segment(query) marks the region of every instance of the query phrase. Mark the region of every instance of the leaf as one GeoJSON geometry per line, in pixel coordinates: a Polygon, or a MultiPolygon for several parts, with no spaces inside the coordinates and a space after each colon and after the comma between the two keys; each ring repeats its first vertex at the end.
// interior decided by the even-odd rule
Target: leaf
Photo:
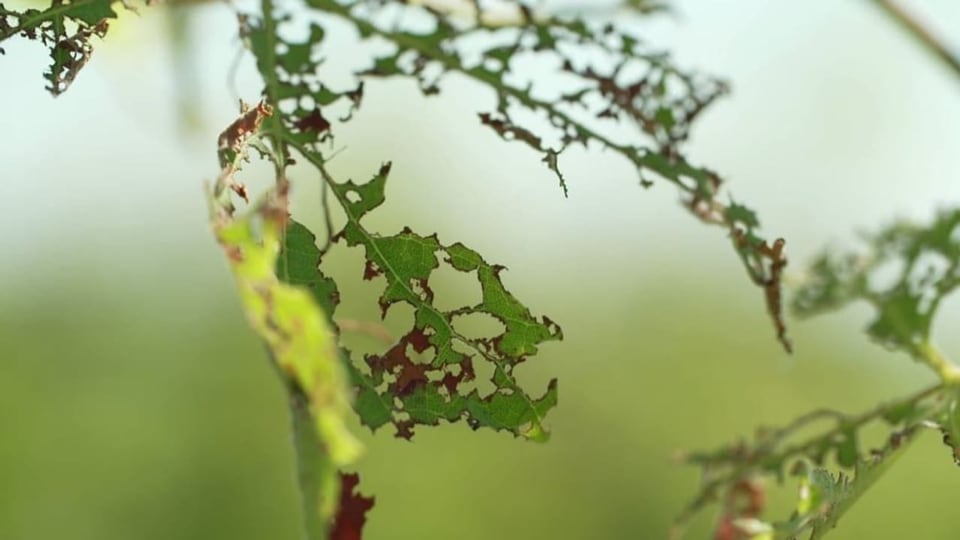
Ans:
{"type": "Polygon", "coordinates": [[[912,428],[892,434],[887,444],[863,458],[856,460],[855,471],[851,476],[842,472],[834,474],[826,469],[818,467],[808,468],[803,475],[797,509],[789,521],[774,524],[777,538],[796,538],[805,532],[810,532],[809,540],[815,540],[821,538],[836,527],[839,520],[903,453],[909,442],[913,441],[917,432],[917,427],[912,428]]]}
{"type": "MultiPolygon", "coordinates": [[[[320,173],[327,187],[346,214],[346,224],[332,239],[363,248],[366,254],[365,278],[383,277],[384,289],[379,302],[383,315],[394,304],[405,303],[415,308],[415,322],[385,353],[366,357],[350,365],[350,377],[356,388],[355,407],[363,423],[373,430],[392,422],[401,438],[412,438],[415,426],[466,420],[472,428],[489,427],[534,440],[545,440],[548,435],[542,418],[557,403],[557,383],[552,380],[538,397],[528,395],[517,383],[513,373],[515,367],[537,352],[541,343],[562,338],[560,328],[546,317],[536,317],[505,288],[500,277],[503,267],[487,263],[479,254],[459,243],[444,245],[436,235],[425,236],[406,229],[395,235],[382,235],[367,229],[361,220],[385,201],[384,190],[390,166],[386,163],[369,183],[336,182],[326,170],[323,144],[331,137],[332,124],[318,120],[333,118],[327,108],[345,99],[350,107],[344,121],[359,101],[359,89],[336,93],[317,83],[321,66],[314,59],[324,30],[311,24],[310,39],[289,41],[280,36],[276,21],[286,21],[286,16],[266,3],[266,18],[244,16],[242,30],[257,58],[258,69],[264,77],[267,101],[288,112],[264,118],[262,129],[271,146],[263,152],[275,163],[279,180],[284,178],[293,153],[299,154],[320,173]],[[442,263],[475,276],[483,294],[481,304],[443,311],[434,306],[429,277],[442,263]],[[489,315],[504,324],[502,333],[482,339],[468,338],[455,330],[455,319],[475,314],[489,315]],[[475,386],[476,366],[480,362],[491,364],[493,390],[482,395],[475,386]],[[307,96],[313,105],[310,109],[298,108],[307,96]]],[[[295,282],[309,285],[316,295],[334,297],[333,286],[319,272],[315,242],[297,225],[291,225],[288,234],[289,261],[281,269],[295,282]]]]}
{"type": "Polygon", "coordinates": [[[350,106],[342,119],[348,119],[360,105],[363,97],[363,83],[359,82],[356,87],[340,91],[331,90],[321,81],[321,61],[316,59],[316,50],[323,43],[325,34],[322,27],[315,23],[310,23],[308,34],[302,41],[297,41],[277,38],[275,24],[289,20],[282,15],[270,13],[270,17],[243,16],[241,20],[241,35],[247,42],[257,61],[257,66],[267,85],[266,91],[272,104],[279,110],[290,111],[278,116],[273,121],[282,122],[285,134],[299,144],[312,145],[332,139],[331,120],[324,112],[339,102],[346,103],[350,106]]]}
{"type": "Polygon", "coordinates": [[[711,503],[729,500],[743,491],[743,486],[766,477],[782,483],[789,473],[801,476],[801,494],[796,513],[788,520],[778,524],[737,522],[735,518],[757,518],[759,511],[731,513],[728,502],[720,524],[743,532],[747,523],[756,531],[776,530],[775,538],[792,538],[801,531],[810,529],[825,532],[883,472],[891,461],[886,458],[895,453],[922,426],[947,426],[946,413],[956,406],[957,396],[952,396],[939,384],[889,404],[883,404],[859,415],[848,415],[832,410],[822,409],[803,415],[783,428],[759,428],[752,442],[739,441],[708,452],[695,452],[684,457],[687,462],[701,466],[703,480],[700,491],[677,518],[675,526],[677,536],[689,520],[711,503]],[[881,450],[866,450],[861,431],[868,426],[882,419],[891,430],[881,450]],[[796,440],[800,432],[807,432],[818,422],[833,422],[831,426],[806,439],[796,440]],[[840,470],[836,475],[827,471],[832,456],[840,470]]]}
{"type": "Polygon", "coordinates": [[[955,391],[953,396],[947,407],[940,425],[941,432],[943,436],[943,443],[951,449],[951,456],[955,464],[960,466],[960,392],[955,391]]]}
{"type": "Polygon", "coordinates": [[[310,538],[323,538],[337,506],[338,484],[337,468],[353,462],[362,448],[345,426],[350,407],[350,387],[339,356],[336,337],[312,292],[318,289],[283,283],[276,274],[279,267],[302,277],[304,262],[289,251],[283,264],[278,265],[278,257],[287,223],[286,185],[282,182],[250,206],[245,213],[238,215],[231,200],[231,193],[246,195],[246,190],[234,179],[264,121],[273,111],[268,105],[261,104],[246,112],[220,135],[220,156],[223,169],[209,196],[212,226],[231,266],[247,320],[269,349],[272,360],[290,391],[292,412],[306,527],[310,538]]]}
{"type": "Polygon", "coordinates": [[[335,281],[322,273],[319,268],[321,253],[316,244],[316,237],[302,224],[294,220],[289,219],[286,226],[282,251],[277,264],[277,274],[284,282],[305,287],[311,292],[316,302],[328,316],[333,313],[339,301],[339,292],[335,281]]]}
{"type": "Polygon", "coordinates": [[[109,19],[114,19],[118,16],[113,7],[120,0],[54,0],[46,10],[27,9],[22,11],[9,10],[0,3],[0,43],[16,35],[43,43],[48,48],[51,61],[49,71],[44,74],[49,84],[46,89],[56,96],[66,91],[89,60],[94,50],[90,40],[94,37],[103,38],[107,32],[109,19]]]}
{"type": "Polygon", "coordinates": [[[370,182],[360,185],[350,182],[329,184],[347,215],[347,224],[334,238],[364,249],[366,256],[365,279],[384,278],[385,284],[379,303],[383,316],[394,304],[405,303],[415,308],[414,325],[383,355],[367,355],[364,361],[370,374],[355,373],[355,379],[360,379],[359,412],[364,423],[374,429],[385,423],[387,409],[400,437],[411,438],[414,424],[436,425],[440,420],[455,421],[464,417],[473,428],[485,426],[537,440],[545,439],[547,435],[543,420],[545,413],[557,403],[556,382],[552,381],[542,397],[532,398],[519,388],[513,376],[513,368],[535,353],[542,342],[563,338],[560,328],[547,318],[537,318],[504,287],[500,277],[503,267],[489,264],[479,254],[460,243],[443,245],[435,235],[425,237],[406,229],[395,235],[384,236],[367,231],[361,220],[384,201],[384,189],[391,165],[385,164],[370,182]],[[434,306],[430,277],[443,261],[459,272],[475,274],[481,289],[482,300],[479,304],[443,311],[434,306]],[[489,338],[467,338],[454,328],[456,318],[479,313],[490,315],[503,324],[504,332],[489,338]],[[496,388],[487,395],[463,390],[475,377],[476,362],[490,362],[494,367],[492,382],[496,388]],[[430,351],[434,358],[428,364],[415,358],[430,351]]]}
{"type": "Polygon", "coordinates": [[[907,222],[896,223],[876,234],[863,237],[867,247],[861,251],[842,254],[831,252],[822,255],[813,262],[804,281],[797,291],[793,305],[794,311],[803,317],[840,308],[856,300],[864,300],[874,307],[876,315],[866,330],[870,337],[887,348],[904,351],[925,362],[937,362],[928,346],[932,321],[941,302],[960,282],[960,209],[941,211],[931,225],[923,227],[907,222]]]}
{"type": "MultiPolygon", "coordinates": [[[[466,11],[473,16],[431,5],[411,6],[398,0],[379,2],[366,0],[308,0],[307,5],[319,13],[337,16],[356,28],[364,40],[391,43],[395,49],[374,59],[373,63],[357,73],[363,79],[400,76],[415,80],[425,96],[439,94],[443,78],[454,73],[490,90],[496,99],[495,109],[477,111],[480,122],[493,130],[501,139],[523,143],[541,156],[541,161],[554,173],[565,196],[569,187],[561,166],[561,155],[572,147],[599,147],[613,152],[633,164],[642,185],[650,185],[653,176],[673,184],[681,191],[684,206],[701,221],[725,228],[752,281],[762,289],[781,344],[791,350],[781,311],[780,286],[782,271],[786,263],[783,239],[767,240],[759,235],[759,221],[735,219],[753,212],[738,204],[731,213],[720,199],[721,179],[715,172],[687,161],[681,150],[697,117],[728,89],[722,81],[677,69],[663,53],[651,52],[638,38],[611,24],[590,24],[578,19],[538,16],[523,2],[510,2],[515,16],[512,24],[492,23],[480,2],[466,11]],[[567,85],[558,92],[555,84],[536,81],[516,65],[519,57],[557,66],[567,85]],[[613,134],[618,124],[632,127],[626,141],[613,134]],[[414,28],[383,21],[426,20],[414,28]],[[387,10],[411,12],[407,18],[384,14],[387,10]]],[[[634,2],[637,9],[653,8],[658,3],[634,2]]],[[[285,98],[276,83],[271,95],[285,98]]]]}
{"type": "Polygon", "coordinates": [[[366,520],[366,513],[376,504],[373,497],[365,497],[355,491],[359,483],[359,476],[355,474],[340,474],[341,493],[339,498],[341,502],[331,528],[330,540],[361,540],[363,526],[366,520]]]}

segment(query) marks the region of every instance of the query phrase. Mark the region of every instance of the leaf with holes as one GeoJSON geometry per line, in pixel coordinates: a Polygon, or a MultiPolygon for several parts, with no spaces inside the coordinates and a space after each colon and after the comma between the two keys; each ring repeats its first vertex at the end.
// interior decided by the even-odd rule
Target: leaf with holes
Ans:
{"type": "Polygon", "coordinates": [[[51,61],[49,69],[43,76],[48,82],[47,90],[56,95],[63,93],[73,82],[82,68],[87,64],[93,52],[92,37],[103,38],[107,32],[109,20],[118,17],[114,7],[120,0],[65,0],[53,2],[46,10],[28,9],[21,11],[10,10],[0,3],[0,43],[12,37],[19,35],[28,39],[39,41],[48,48],[51,61]]]}
{"type": "Polygon", "coordinates": [[[410,439],[416,424],[436,425],[440,420],[453,421],[464,419],[474,428],[488,427],[539,441],[548,436],[542,419],[557,400],[557,381],[551,381],[546,391],[537,398],[529,396],[516,382],[512,372],[518,365],[536,353],[543,342],[563,338],[560,328],[547,317],[536,317],[505,288],[500,277],[503,267],[489,264],[479,254],[460,243],[443,245],[436,235],[422,236],[408,229],[394,235],[382,235],[368,231],[362,223],[363,218],[384,201],[384,189],[391,166],[386,163],[372,180],[364,184],[331,182],[330,186],[347,215],[347,223],[336,237],[349,245],[363,247],[366,259],[364,279],[383,278],[385,284],[379,303],[383,316],[394,305],[404,303],[414,308],[414,325],[386,353],[365,356],[363,368],[355,370],[354,377],[359,383],[358,410],[364,423],[374,429],[392,420],[399,436],[410,439]],[[479,304],[444,311],[436,307],[430,284],[431,275],[442,264],[475,276],[480,286],[482,299],[479,304]],[[503,331],[489,338],[470,338],[455,330],[455,319],[473,314],[486,314],[503,324],[503,331]],[[476,389],[466,390],[475,379],[475,365],[480,362],[492,364],[494,390],[484,395],[476,389]],[[432,360],[424,361],[419,357],[432,352],[432,360]]]}
{"type": "Polygon", "coordinates": [[[794,311],[804,317],[840,308],[854,301],[864,300],[874,308],[875,316],[867,328],[868,335],[885,347],[904,351],[921,360],[928,360],[931,324],[941,301],[960,284],[960,209],[941,211],[931,225],[923,226],[901,221],[873,235],[865,236],[866,248],[858,252],[839,254],[830,251],[815,260],[798,290],[793,305],[794,311]]]}

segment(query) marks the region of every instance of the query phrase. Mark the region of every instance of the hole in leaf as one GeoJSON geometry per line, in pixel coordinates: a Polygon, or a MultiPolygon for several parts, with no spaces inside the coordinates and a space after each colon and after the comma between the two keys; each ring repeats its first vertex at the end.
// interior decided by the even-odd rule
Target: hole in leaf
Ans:
{"type": "Polygon", "coordinates": [[[309,95],[302,95],[299,101],[299,105],[302,110],[308,111],[312,111],[316,107],[316,103],[313,97],[309,95]]]}
{"type": "Polygon", "coordinates": [[[506,329],[504,324],[493,316],[486,313],[477,312],[464,315],[456,316],[453,321],[453,325],[455,330],[462,335],[472,340],[477,340],[492,339],[504,333],[506,329]]]}
{"type": "Polygon", "coordinates": [[[901,259],[891,259],[882,263],[871,271],[867,277],[868,287],[872,290],[888,290],[895,286],[902,278],[906,268],[906,263],[901,259]]]}
{"type": "Polygon", "coordinates": [[[490,58],[486,58],[483,63],[483,67],[491,71],[495,72],[499,72],[503,70],[503,62],[496,59],[490,58]]]}
{"type": "Polygon", "coordinates": [[[280,101],[278,105],[280,112],[286,115],[291,115],[296,112],[297,108],[297,101],[294,99],[285,99],[280,101]]]}
{"type": "Polygon", "coordinates": [[[476,378],[472,385],[481,397],[486,397],[494,393],[497,389],[492,380],[495,372],[495,364],[485,361],[474,361],[474,367],[476,378]]]}
{"type": "Polygon", "coordinates": [[[475,271],[465,272],[458,271],[448,264],[442,264],[431,273],[430,285],[434,293],[434,304],[439,310],[447,312],[466,307],[478,305],[482,300],[480,285],[475,271]]]}

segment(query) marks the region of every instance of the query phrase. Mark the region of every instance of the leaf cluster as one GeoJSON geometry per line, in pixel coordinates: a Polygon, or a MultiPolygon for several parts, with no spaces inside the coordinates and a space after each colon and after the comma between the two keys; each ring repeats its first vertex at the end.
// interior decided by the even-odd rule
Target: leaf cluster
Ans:
{"type": "Polygon", "coordinates": [[[932,369],[940,377],[940,382],[914,395],[858,415],[849,415],[833,410],[816,410],[783,427],[758,429],[752,441],[739,441],[710,452],[690,453],[685,461],[700,466],[704,475],[701,490],[678,519],[678,528],[709,503],[728,501],[742,491],[742,486],[765,477],[780,482],[793,475],[801,479],[797,508],[787,520],[769,523],[759,520],[760,508],[745,514],[743,505],[726,505],[718,530],[729,524],[730,538],[797,538],[806,533],[813,539],[822,537],[875,481],[923,428],[938,430],[954,461],[960,464],[959,368],[944,357],[931,342],[931,326],[939,305],[957,286],[960,268],[960,209],[941,210],[932,223],[924,226],[902,220],[874,234],[862,235],[863,248],[844,254],[831,249],[814,260],[797,290],[792,307],[799,316],[810,316],[835,310],[856,301],[867,301],[875,313],[866,330],[869,337],[886,348],[903,352],[932,369]],[[869,445],[863,429],[872,424],[884,424],[889,434],[877,448],[869,445]],[[813,437],[799,438],[800,431],[822,422],[832,423],[813,437]]]}
{"type": "Polygon", "coordinates": [[[802,317],[838,309],[856,301],[865,301],[874,308],[875,317],[866,330],[870,337],[887,348],[904,351],[921,361],[926,359],[932,321],[942,300],[960,284],[960,209],[941,211],[932,224],[925,227],[904,221],[896,223],[876,234],[862,236],[867,249],[856,252],[843,253],[828,251],[814,261],[794,300],[794,310],[802,317]]]}
{"type": "MultiPolygon", "coordinates": [[[[39,41],[48,49],[51,63],[44,77],[48,82],[47,90],[55,96],[65,92],[89,60],[93,51],[92,38],[104,38],[108,29],[109,20],[117,17],[115,6],[120,0],[54,0],[46,10],[26,9],[21,11],[9,10],[0,2],[0,43],[14,36],[39,41]]],[[[0,55],[4,52],[0,47],[0,55]]]]}
{"type": "MultiPolygon", "coordinates": [[[[543,15],[523,1],[505,0],[496,14],[487,1],[446,2],[387,0],[306,0],[303,6],[275,5],[272,0],[261,0],[259,11],[238,13],[240,35],[253,55],[265,85],[259,105],[248,108],[220,135],[218,152],[222,171],[210,193],[211,222],[236,278],[244,310],[288,388],[307,532],[310,538],[357,537],[372,501],[355,494],[356,477],[338,473],[355,459],[361,448],[344,426],[350,406],[372,431],[390,424],[398,437],[411,440],[417,427],[464,421],[473,429],[488,428],[539,442],[549,438],[545,417],[558,401],[557,380],[531,392],[518,384],[514,370],[537,354],[543,344],[564,337],[559,325],[523,304],[502,282],[503,268],[462,243],[410,229],[383,233],[370,227],[368,216],[384,204],[391,166],[388,160],[365,183],[336,179],[328,168],[334,131],[361,109],[366,84],[386,77],[412,80],[426,97],[440,94],[448,77],[462,78],[490,91],[493,103],[476,111],[478,121],[499,138],[532,149],[556,178],[565,197],[570,189],[561,163],[570,149],[602,149],[630,162],[644,188],[661,181],[675,185],[683,207],[702,222],[724,229],[751,280],[761,288],[779,340],[790,350],[781,310],[781,276],[786,263],[783,239],[765,239],[754,211],[723,196],[720,175],[687,159],[682,148],[697,118],[728,89],[723,81],[677,68],[669,58],[617,24],[588,22],[585,18],[543,15]],[[382,353],[360,356],[342,348],[334,316],[340,297],[337,284],[320,269],[334,243],[364,251],[364,263],[356,272],[382,287],[378,303],[383,317],[398,304],[413,308],[413,322],[382,353]],[[331,87],[323,59],[338,51],[327,39],[327,26],[335,20],[355,28],[361,42],[389,46],[355,69],[353,80],[343,87],[331,87]],[[289,214],[287,194],[303,170],[290,167],[301,160],[322,184],[327,233],[322,239],[289,214]],[[480,302],[442,310],[435,301],[432,280],[441,267],[472,276],[481,292],[480,302]],[[252,151],[273,164],[276,183],[270,191],[253,198],[237,175],[252,151]],[[497,321],[500,330],[488,337],[470,337],[457,330],[460,319],[480,315],[497,321]],[[547,66],[559,85],[525,68],[530,65],[547,66]],[[490,372],[491,390],[481,390],[477,373],[490,372]],[[334,219],[330,204],[337,205],[343,218],[334,219]]],[[[57,0],[46,10],[9,11],[0,4],[0,42],[15,35],[41,41],[50,51],[49,90],[57,95],[66,89],[92,54],[91,38],[105,35],[108,19],[116,17],[113,0],[57,0]]],[[[662,3],[632,0],[624,4],[636,13],[661,11],[662,3]]],[[[708,460],[714,468],[735,462],[715,457],[708,460]]],[[[703,496],[705,500],[724,488],[726,480],[703,496]]],[[[742,480],[738,461],[730,479],[742,480]]]]}
{"type": "Polygon", "coordinates": [[[399,1],[341,0],[308,0],[307,5],[319,13],[336,16],[355,27],[363,40],[390,42],[393,50],[374,59],[373,65],[357,72],[360,77],[402,77],[414,80],[426,96],[438,94],[445,76],[460,76],[492,91],[497,102],[494,108],[477,112],[479,120],[504,140],[521,142],[541,155],[541,161],[554,173],[565,195],[569,189],[561,165],[561,156],[572,147],[599,148],[616,154],[633,165],[641,184],[648,187],[658,178],[673,184],[681,194],[683,206],[703,222],[725,228],[752,281],[761,287],[780,342],[790,350],[781,310],[781,275],[786,263],[783,239],[768,240],[759,234],[760,223],[755,213],[743,204],[722,201],[720,175],[688,160],[681,151],[693,123],[728,87],[721,81],[675,68],[667,55],[652,50],[638,38],[613,23],[592,24],[576,18],[540,17],[522,2],[507,2],[516,8],[510,24],[490,22],[483,14],[482,1],[473,18],[467,20],[428,6],[412,8],[399,1]],[[523,65],[552,65],[563,76],[562,91],[555,93],[542,77],[525,76],[523,65]],[[380,21],[404,21],[403,15],[425,22],[414,27],[380,21]],[[625,125],[633,127],[625,137],[613,134],[625,125]]]}

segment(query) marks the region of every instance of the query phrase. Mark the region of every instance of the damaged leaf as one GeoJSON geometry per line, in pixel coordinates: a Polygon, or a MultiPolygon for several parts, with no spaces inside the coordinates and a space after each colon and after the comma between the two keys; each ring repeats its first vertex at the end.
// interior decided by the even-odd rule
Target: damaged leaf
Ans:
{"type": "MultiPolygon", "coordinates": [[[[328,177],[327,182],[347,216],[347,223],[334,239],[364,249],[366,254],[365,279],[384,278],[384,289],[379,301],[383,316],[395,304],[406,303],[415,309],[414,325],[383,354],[366,356],[360,365],[353,368],[353,377],[358,390],[355,406],[364,424],[375,429],[389,422],[394,424],[398,436],[410,439],[417,424],[436,425],[441,420],[450,421],[464,420],[473,428],[486,427],[541,441],[548,436],[542,419],[557,402],[557,383],[553,380],[539,397],[530,396],[516,382],[513,372],[517,365],[536,353],[543,342],[563,338],[560,328],[548,318],[535,316],[504,287],[500,277],[503,267],[487,263],[479,254],[460,243],[444,245],[436,235],[423,236],[406,229],[394,235],[383,235],[367,230],[361,220],[384,201],[384,189],[391,165],[385,164],[372,180],[363,184],[339,183],[328,177]],[[434,305],[434,295],[430,285],[431,274],[442,264],[475,276],[480,286],[482,299],[479,304],[442,311],[434,305]],[[502,323],[504,331],[490,338],[467,338],[453,327],[457,318],[479,313],[489,315],[502,323]],[[476,366],[479,362],[492,364],[494,390],[483,395],[475,388],[476,366]],[[430,354],[433,359],[426,363],[421,357],[430,354]]],[[[315,158],[307,152],[308,161],[315,158]]]]}
{"type": "Polygon", "coordinates": [[[0,2],[0,43],[15,36],[38,41],[48,49],[51,63],[44,77],[48,82],[46,89],[56,96],[66,91],[89,60],[93,52],[92,37],[103,38],[108,30],[109,20],[117,17],[114,5],[123,3],[118,0],[53,0],[46,10],[28,9],[21,11],[9,10],[0,2]]]}
{"type": "MultiPolygon", "coordinates": [[[[573,147],[607,149],[632,163],[641,183],[647,187],[657,177],[675,185],[681,192],[683,205],[703,222],[725,228],[752,281],[761,288],[780,343],[791,350],[781,310],[781,276],[786,263],[783,239],[763,239],[755,216],[747,223],[735,218],[747,208],[721,201],[721,179],[715,172],[690,162],[681,152],[694,121],[728,89],[722,81],[677,69],[666,55],[652,50],[637,37],[614,24],[592,24],[579,19],[538,15],[523,2],[509,2],[512,24],[493,23],[482,5],[464,1],[464,13],[427,4],[412,7],[401,1],[343,0],[308,0],[307,4],[319,13],[334,15],[353,25],[364,39],[393,44],[393,51],[377,57],[370,66],[357,72],[361,79],[401,76],[415,80],[425,95],[439,94],[444,77],[453,74],[491,90],[497,102],[494,110],[479,110],[479,119],[502,139],[523,143],[541,155],[541,161],[555,174],[565,195],[569,188],[561,168],[562,154],[573,147]],[[519,65],[533,59],[544,65],[556,65],[564,81],[558,94],[556,82],[530,76],[519,65]],[[403,17],[383,16],[401,10],[430,23],[411,28],[402,25],[403,17]],[[632,128],[627,138],[612,134],[626,124],[632,128]]],[[[658,3],[643,2],[633,5],[640,10],[656,7],[658,3]]]]}
{"type": "Polygon", "coordinates": [[[820,409],[800,417],[783,428],[757,428],[752,441],[741,440],[708,452],[691,452],[683,460],[702,469],[701,489],[676,520],[674,536],[679,537],[686,523],[711,503],[724,503],[725,507],[719,526],[732,532],[730,538],[750,538],[740,526],[747,525],[770,531],[774,538],[794,538],[803,531],[812,531],[817,538],[833,527],[837,520],[882,473],[902,447],[922,428],[939,426],[941,430],[948,429],[949,413],[956,407],[957,396],[937,384],[893,403],[884,404],[858,415],[850,415],[827,409],[820,409]],[[728,500],[737,500],[745,485],[752,485],[765,479],[780,483],[793,475],[801,478],[801,495],[795,514],[779,523],[737,521],[744,518],[760,519],[759,507],[749,512],[731,512],[728,500]],[[889,433],[878,450],[867,441],[864,430],[878,424],[887,426],[889,433]],[[799,436],[824,423],[829,424],[811,436],[799,436]]]}
{"type": "Polygon", "coordinates": [[[885,347],[906,352],[918,360],[929,363],[939,363],[929,345],[931,325],[941,301],[960,284],[960,209],[941,211],[930,225],[922,226],[907,222],[898,222],[875,234],[864,236],[865,248],[857,252],[844,253],[828,252],[816,259],[809,268],[805,279],[797,291],[793,304],[794,311],[803,317],[837,309],[855,301],[865,301],[873,307],[876,315],[867,328],[867,335],[885,347]]]}
{"type": "MultiPolygon", "coordinates": [[[[411,438],[416,425],[437,425],[442,419],[451,422],[464,420],[473,428],[487,427],[535,440],[547,439],[544,416],[557,402],[557,383],[552,380],[540,394],[531,396],[515,381],[514,368],[536,353],[543,342],[562,338],[560,328],[546,317],[536,317],[505,288],[500,277],[503,267],[488,263],[478,254],[461,243],[443,244],[436,235],[425,236],[408,229],[388,236],[367,229],[362,218],[384,202],[384,189],[390,169],[387,163],[368,183],[338,182],[326,171],[323,143],[329,129],[326,123],[322,134],[302,129],[316,111],[282,105],[292,96],[298,104],[308,95],[325,118],[331,118],[324,107],[346,98],[350,113],[361,97],[362,88],[336,93],[308,82],[319,74],[322,66],[314,60],[323,35],[322,27],[310,24],[310,38],[301,42],[286,42],[269,17],[261,21],[245,16],[242,26],[265,80],[267,101],[288,112],[265,120],[263,130],[272,150],[264,153],[275,162],[278,179],[284,178],[293,153],[300,155],[321,174],[326,187],[346,215],[346,223],[331,239],[364,249],[367,261],[363,271],[365,279],[383,279],[386,284],[379,301],[382,314],[400,302],[415,309],[415,322],[385,353],[354,360],[349,366],[356,393],[354,405],[363,423],[373,430],[392,422],[399,437],[411,438]],[[430,277],[442,263],[475,276],[482,290],[481,303],[443,311],[434,306],[430,277]],[[455,330],[455,319],[473,314],[487,314],[504,324],[502,333],[482,339],[468,338],[455,330]],[[482,394],[476,387],[476,365],[481,362],[491,366],[493,390],[482,394]]],[[[314,240],[297,225],[292,225],[287,238],[299,239],[282,258],[290,261],[288,269],[302,256],[296,276],[290,275],[291,282],[309,284],[326,306],[335,306],[335,289],[320,273],[314,240]]],[[[287,21],[285,14],[272,14],[274,21],[287,21]]]]}
{"type": "Polygon", "coordinates": [[[251,204],[241,215],[231,202],[231,193],[242,193],[235,178],[265,118],[273,114],[272,108],[262,103],[247,111],[220,136],[220,156],[223,169],[209,196],[213,230],[230,263],[247,319],[269,350],[272,361],[289,389],[304,508],[305,526],[311,538],[323,538],[338,505],[338,467],[354,462],[362,447],[345,426],[351,405],[350,385],[339,354],[336,337],[316,297],[317,286],[309,288],[284,282],[277,276],[279,268],[289,276],[303,277],[303,262],[288,250],[281,264],[277,260],[288,228],[287,187],[283,181],[251,204]]]}
{"type": "Polygon", "coordinates": [[[366,520],[366,513],[373,508],[375,501],[373,497],[365,497],[356,491],[359,481],[359,474],[340,474],[340,505],[331,526],[330,540],[361,540],[363,527],[366,520]]]}

